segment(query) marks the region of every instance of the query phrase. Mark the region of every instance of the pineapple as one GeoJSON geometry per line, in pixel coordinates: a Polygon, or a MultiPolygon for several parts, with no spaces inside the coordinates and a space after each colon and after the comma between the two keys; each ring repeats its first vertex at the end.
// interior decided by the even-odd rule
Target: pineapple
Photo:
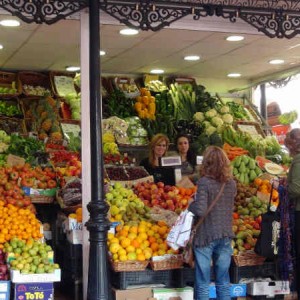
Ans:
{"type": "Polygon", "coordinates": [[[52,127],[52,120],[48,118],[49,119],[47,119],[44,121],[43,121],[41,126],[44,131],[48,132],[52,127]]]}

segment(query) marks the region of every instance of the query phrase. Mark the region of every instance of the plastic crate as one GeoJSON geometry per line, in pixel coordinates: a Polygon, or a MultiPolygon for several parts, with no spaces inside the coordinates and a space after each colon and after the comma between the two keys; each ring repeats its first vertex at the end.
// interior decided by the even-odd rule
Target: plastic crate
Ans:
{"type": "Polygon", "coordinates": [[[178,286],[178,278],[176,278],[176,270],[164,270],[156,271],[149,269],[143,271],[129,272],[114,272],[112,269],[110,273],[111,277],[111,282],[113,286],[118,289],[124,290],[131,286],[137,285],[150,284],[163,284],[167,287],[174,287],[178,286]]]}
{"type": "Polygon", "coordinates": [[[241,267],[237,266],[233,263],[231,264],[230,271],[231,282],[234,283],[239,283],[239,281],[243,278],[270,278],[274,280],[279,279],[278,269],[276,263],[274,262],[265,262],[261,265],[249,266],[243,266],[241,267]]]}
{"type": "MultiPolygon", "coordinates": [[[[182,287],[182,288],[186,286],[194,286],[195,278],[195,273],[194,275],[195,269],[193,268],[186,267],[176,270],[177,272],[176,276],[178,284],[177,283],[178,287],[182,287]]],[[[213,282],[215,278],[213,268],[211,268],[211,281],[213,282]]]]}

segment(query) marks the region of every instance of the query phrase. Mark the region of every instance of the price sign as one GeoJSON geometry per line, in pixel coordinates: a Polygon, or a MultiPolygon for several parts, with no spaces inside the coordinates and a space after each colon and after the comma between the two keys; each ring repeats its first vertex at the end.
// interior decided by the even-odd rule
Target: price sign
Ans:
{"type": "Polygon", "coordinates": [[[54,79],[55,86],[58,94],[61,96],[65,96],[68,94],[77,94],[75,88],[73,78],[69,76],[55,76],[54,79]]]}
{"type": "Polygon", "coordinates": [[[160,165],[164,167],[177,166],[181,166],[181,160],[180,156],[168,156],[166,157],[162,157],[160,163],[160,165]]]}
{"type": "Polygon", "coordinates": [[[63,123],[61,123],[61,126],[64,136],[67,136],[71,133],[75,134],[73,135],[75,136],[79,136],[81,129],[79,124],[63,123]]]}

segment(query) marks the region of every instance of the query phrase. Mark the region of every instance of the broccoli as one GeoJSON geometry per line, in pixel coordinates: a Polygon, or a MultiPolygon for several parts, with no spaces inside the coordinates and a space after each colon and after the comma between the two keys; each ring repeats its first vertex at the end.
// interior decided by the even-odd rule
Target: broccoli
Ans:
{"type": "Polygon", "coordinates": [[[221,137],[218,133],[215,132],[209,136],[210,144],[213,145],[220,147],[224,146],[223,145],[223,141],[221,137]]]}

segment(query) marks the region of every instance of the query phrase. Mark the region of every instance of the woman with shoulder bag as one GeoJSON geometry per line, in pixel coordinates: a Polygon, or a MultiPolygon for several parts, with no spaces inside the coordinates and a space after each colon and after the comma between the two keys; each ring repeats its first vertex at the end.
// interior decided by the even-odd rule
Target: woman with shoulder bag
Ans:
{"type": "Polygon", "coordinates": [[[230,162],[225,153],[221,148],[214,146],[209,146],[205,151],[200,172],[201,177],[197,184],[197,193],[194,201],[190,203],[188,210],[192,212],[198,218],[205,216],[205,219],[197,229],[194,239],[193,245],[195,261],[195,300],[204,300],[209,299],[210,271],[212,260],[215,276],[217,299],[222,300],[230,300],[230,286],[229,269],[231,261],[232,249],[231,242],[234,235],[232,228],[232,215],[234,203],[234,199],[237,191],[235,182],[233,179],[230,162]],[[212,202],[216,202],[210,212],[206,214],[208,208],[212,202]]]}

